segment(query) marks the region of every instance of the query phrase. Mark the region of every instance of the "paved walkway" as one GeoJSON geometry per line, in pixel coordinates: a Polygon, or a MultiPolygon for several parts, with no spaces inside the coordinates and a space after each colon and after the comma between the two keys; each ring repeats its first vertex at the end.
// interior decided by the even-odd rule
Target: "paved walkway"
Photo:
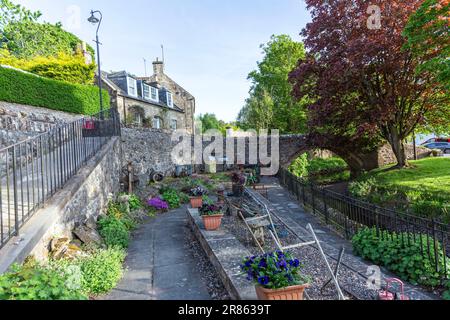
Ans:
{"type": "MultiPolygon", "coordinates": [[[[314,241],[306,227],[308,223],[312,225],[320,241],[326,255],[336,260],[342,247],[345,247],[346,251],[343,261],[343,265],[354,271],[356,275],[366,281],[368,269],[372,264],[352,254],[352,246],[350,242],[340,237],[333,231],[320,222],[315,216],[305,211],[303,207],[285,188],[281,187],[276,178],[264,178],[263,183],[269,186],[268,193],[270,207],[278,213],[281,219],[285,222],[305,241],[314,241]]],[[[428,300],[441,299],[437,296],[429,293],[418,287],[409,284],[405,284],[405,292],[411,299],[418,300],[428,300]]],[[[382,268],[382,279],[395,277],[393,274],[382,268]]],[[[346,288],[352,294],[352,287],[346,288]]]]}
{"type": "Polygon", "coordinates": [[[194,258],[184,249],[185,241],[186,216],[185,207],[154,218],[141,226],[135,233],[129,249],[129,253],[126,262],[127,270],[122,281],[104,300],[207,300],[211,299],[206,287],[196,269],[194,258]]]}

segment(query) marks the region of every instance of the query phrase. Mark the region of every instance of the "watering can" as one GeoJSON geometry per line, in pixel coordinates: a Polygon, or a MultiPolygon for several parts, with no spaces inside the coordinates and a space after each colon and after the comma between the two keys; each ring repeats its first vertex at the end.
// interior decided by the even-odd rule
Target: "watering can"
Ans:
{"type": "Polygon", "coordinates": [[[387,281],[386,290],[380,290],[379,295],[379,300],[386,301],[403,300],[401,301],[411,300],[404,293],[404,284],[401,280],[394,278],[390,278],[392,279],[387,279],[387,281]],[[400,293],[394,293],[394,292],[390,290],[394,283],[397,283],[400,287],[400,293]]]}

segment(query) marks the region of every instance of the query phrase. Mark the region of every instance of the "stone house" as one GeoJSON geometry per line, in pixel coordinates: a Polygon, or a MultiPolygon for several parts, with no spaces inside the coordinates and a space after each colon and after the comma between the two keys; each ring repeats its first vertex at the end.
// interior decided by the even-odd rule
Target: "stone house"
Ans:
{"type": "Polygon", "coordinates": [[[194,132],[195,98],[187,91],[179,85],[164,73],[164,63],[158,60],[153,63],[153,75],[149,77],[137,77],[125,71],[115,72],[109,73],[103,72],[102,75],[103,86],[108,90],[111,98],[111,106],[117,108],[123,122],[137,126],[147,127],[147,128],[171,130],[184,129],[190,133],[194,132]]]}

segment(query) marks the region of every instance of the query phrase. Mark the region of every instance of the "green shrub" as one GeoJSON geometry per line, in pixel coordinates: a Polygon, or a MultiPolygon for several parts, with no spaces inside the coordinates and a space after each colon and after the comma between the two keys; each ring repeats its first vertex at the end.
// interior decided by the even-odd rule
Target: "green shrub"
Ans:
{"type": "Polygon", "coordinates": [[[108,247],[114,247],[127,248],[129,244],[130,238],[129,230],[126,225],[123,221],[115,217],[111,216],[106,217],[102,218],[98,221],[98,228],[100,234],[103,238],[108,247]]]}
{"type": "MultiPolygon", "coordinates": [[[[363,258],[385,267],[398,275],[403,279],[412,283],[435,287],[440,285],[442,279],[446,277],[446,274],[436,272],[434,261],[422,253],[421,246],[426,249],[429,243],[434,243],[432,238],[426,235],[415,235],[415,241],[409,233],[410,243],[406,241],[408,234],[401,234],[384,232],[383,235],[377,233],[376,229],[366,228],[355,235],[352,241],[355,253],[363,258]],[[402,244],[402,236],[406,242],[402,244]]],[[[444,257],[441,245],[436,243],[440,253],[439,260],[440,265],[444,266],[444,257]]],[[[447,272],[450,272],[450,261],[447,257],[447,272]]]]}
{"type": "Polygon", "coordinates": [[[89,257],[81,258],[77,262],[81,270],[82,276],[82,285],[83,291],[87,292],[90,295],[95,295],[106,294],[114,288],[123,276],[123,265],[126,255],[123,249],[116,248],[110,248],[106,250],[99,249],[94,251],[89,257]]]}
{"type": "Polygon", "coordinates": [[[130,210],[135,211],[133,210],[138,210],[142,208],[143,208],[143,204],[141,200],[137,195],[133,194],[131,196],[130,194],[129,202],[130,210]]]}
{"type": "Polygon", "coordinates": [[[12,271],[0,276],[0,300],[86,300],[87,296],[82,293],[80,289],[71,288],[67,285],[69,280],[67,275],[46,267],[35,264],[31,265],[26,264],[22,266],[16,265],[12,266],[12,271]]]}
{"type": "Polygon", "coordinates": [[[360,198],[366,198],[370,196],[376,189],[376,180],[372,178],[369,179],[361,181],[357,181],[350,183],[349,188],[349,192],[353,195],[360,198]]]}
{"type": "MultiPolygon", "coordinates": [[[[42,77],[7,68],[0,67],[0,101],[4,101],[40,107],[72,113],[89,115],[99,112],[99,92],[97,87],[77,84],[72,84],[42,77]]],[[[110,100],[107,91],[103,89],[103,95],[105,107],[109,106],[110,100]]]]}
{"type": "Polygon", "coordinates": [[[126,229],[130,231],[135,229],[137,227],[138,223],[122,204],[113,202],[108,203],[107,216],[112,217],[120,221],[125,225],[126,229]]]}
{"type": "Polygon", "coordinates": [[[172,209],[176,209],[180,207],[181,201],[181,200],[177,191],[175,190],[167,190],[163,193],[162,198],[162,199],[168,203],[171,210],[172,209]]]}
{"type": "Polygon", "coordinates": [[[44,77],[67,82],[81,84],[93,84],[96,65],[92,64],[86,65],[84,56],[80,55],[72,55],[61,53],[55,56],[46,57],[40,56],[29,59],[20,59],[11,55],[7,50],[0,49],[0,65],[6,65],[30,72],[44,77]]]}
{"type": "Polygon", "coordinates": [[[318,174],[324,172],[324,173],[329,172],[335,172],[340,170],[343,171],[348,169],[348,165],[342,158],[336,157],[329,158],[315,158],[310,161],[307,166],[307,170],[309,175],[313,175],[318,174]]]}
{"type": "Polygon", "coordinates": [[[308,159],[308,155],[305,153],[295,160],[294,161],[289,168],[290,172],[299,177],[305,177],[309,174],[308,173],[307,167],[309,163],[308,159]]]}

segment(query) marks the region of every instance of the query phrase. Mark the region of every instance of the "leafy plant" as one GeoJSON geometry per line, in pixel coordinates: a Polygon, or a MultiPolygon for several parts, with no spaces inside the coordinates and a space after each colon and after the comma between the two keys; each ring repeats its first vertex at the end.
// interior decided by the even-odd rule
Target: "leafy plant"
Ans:
{"type": "Polygon", "coordinates": [[[129,194],[129,203],[130,209],[131,211],[136,210],[138,210],[142,208],[143,206],[141,199],[136,195],[135,194],[131,194],[130,196],[129,194]]]}
{"type": "Polygon", "coordinates": [[[190,190],[190,195],[194,197],[201,197],[207,194],[208,194],[208,190],[207,190],[201,186],[198,186],[190,190]]]}
{"type": "Polygon", "coordinates": [[[108,205],[107,215],[111,217],[113,217],[119,220],[124,224],[128,231],[129,230],[134,230],[137,226],[137,221],[128,213],[126,209],[122,204],[113,202],[110,202],[108,205]]]}
{"type": "MultiPolygon", "coordinates": [[[[432,287],[436,287],[440,285],[442,279],[448,277],[450,269],[450,263],[447,258],[447,276],[442,272],[436,272],[434,261],[434,253],[432,258],[422,252],[422,248],[427,248],[429,243],[434,243],[433,239],[427,235],[419,234],[414,235],[405,233],[401,234],[397,233],[383,232],[377,232],[375,228],[365,228],[355,235],[352,241],[355,253],[360,256],[377,264],[384,266],[401,277],[401,278],[414,284],[419,284],[432,287]],[[409,241],[405,240],[409,237],[409,241]]],[[[445,259],[442,248],[440,243],[436,243],[436,249],[439,251],[438,262],[443,267],[445,259]]]]}
{"type": "Polygon", "coordinates": [[[221,215],[222,213],[222,207],[212,204],[206,204],[208,203],[204,204],[203,205],[199,210],[200,215],[203,216],[208,216],[221,215]]]}
{"type": "Polygon", "coordinates": [[[364,198],[369,197],[376,188],[376,180],[372,178],[369,179],[361,181],[357,181],[350,183],[349,188],[349,192],[353,195],[357,197],[364,198]]]}
{"type": "Polygon", "coordinates": [[[115,248],[110,248],[105,250],[101,249],[95,250],[88,257],[80,258],[77,262],[81,270],[82,276],[82,286],[83,290],[91,295],[98,295],[107,293],[115,287],[123,275],[123,264],[126,254],[123,249],[115,248]]]}
{"type": "Polygon", "coordinates": [[[69,279],[66,275],[49,268],[36,264],[19,266],[18,264],[12,266],[11,271],[0,276],[0,300],[86,300],[87,296],[82,293],[80,289],[71,288],[67,284],[69,279]]]}
{"type": "Polygon", "coordinates": [[[278,250],[277,252],[245,258],[241,267],[242,272],[247,275],[247,279],[262,287],[269,289],[280,289],[296,285],[303,285],[309,283],[310,279],[301,274],[301,269],[302,267],[300,261],[292,256],[292,254],[288,252],[284,253],[278,250]]]}
{"type": "Polygon", "coordinates": [[[127,248],[129,244],[130,238],[129,230],[123,221],[115,217],[111,216],[101,218],[98,222],[98,228],[100,234],[103,238],[108,247],[114,247],[127,248]]]}
{"type": "Polygon", "coordinates": [[[290,165],[289,170],[292,173],[298,177],[305,177],[309,174],[307,169],[309,162],[307,153],[304,153],[299,157],[290,165]]]}
{"type": "Polygon", "coordinates": [[[172,209],[176,209],[180,207],[181,200],[176,190],[168,190],[162,195],[162,199],[168,203],[171,210],[172,209]]]}

